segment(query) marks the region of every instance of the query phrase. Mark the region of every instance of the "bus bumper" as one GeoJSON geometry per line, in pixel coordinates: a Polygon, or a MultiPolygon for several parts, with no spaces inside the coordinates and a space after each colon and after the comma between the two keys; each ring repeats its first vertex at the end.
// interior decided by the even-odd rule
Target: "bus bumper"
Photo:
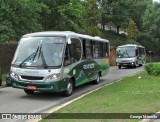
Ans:
{"type": "Polygon", "coordinates": [[[135,66],[137,64],[134,62],[128,62],[124,63],[117,63],[117,66],[135,66]]]}
{"type": "Polygon", "coordinates": [[[34,82],[26,81],[18,81],[14,79],[12,79],[12,86],[13,88],[26,89],[36,91],[47,91],[60,92],[66,90],[67,86],[68,79],[63,79],[58,81],[48,82],[42,82],[32,81],[34,82]],[[29,89],[29,86],[31,86],[35,89],[29,89]]]}

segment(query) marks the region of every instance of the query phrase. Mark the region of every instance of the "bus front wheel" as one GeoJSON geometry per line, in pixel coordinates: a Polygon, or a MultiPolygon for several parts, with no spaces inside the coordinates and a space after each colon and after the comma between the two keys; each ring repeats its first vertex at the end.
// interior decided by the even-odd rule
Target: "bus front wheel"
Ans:
{"type": "Polygon", "coordinates": [[[29,94],[34,94],[34,91],[25,89],[24,90],[25,93],[31,95],[29,94]]]}
{"type": "Polygon", "coordinates": [[[67,85],[67,89],[63,92],[63,95],[67,97],[71,95],[73,91],[73,86],[74,88],[73,83],[74,82],[70,79],[67,85]]]}
{"type": "Polygon", "coordinates": [[[118,65],[118,68],[121,69],[121,65],[118,65]]]}
{"type": "Polygon", "coordinates": [[[100,82],[100,76],[98,72],[96,78],[93,82],[96,84],[99,84],[100,82]]]}

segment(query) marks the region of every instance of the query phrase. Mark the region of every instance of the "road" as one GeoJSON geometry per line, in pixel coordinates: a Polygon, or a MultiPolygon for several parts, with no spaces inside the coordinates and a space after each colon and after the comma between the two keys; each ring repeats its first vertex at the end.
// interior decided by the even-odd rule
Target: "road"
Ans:
{"type": "MultiPolygon", "coordinates": [[[[122,78],[126,76],[132,75],[139,72],[143,71],[145,69],[142,67],[132,68],[126,69],[128,68],[118,69],[118,68],[114,66],[115,67],[110,67],[108,74],[105,77],[101,78],[101,83],[97,85],[94,85],[90,83],[88,84],[86,84],[76,88],[73,93],[72,96],[68,97],[64,97],[57,93],[44,93],[36,92],[35,94],[31,95],[29,95],[25,94],[23,90],[19,89],[11,88],[13,87],[0,88],[0,113],[37,113],[42,112],[46,110],[59,105],[66,102],[71,100],[83,94],[106,84],[113,82],[122,78]]],[[[5,122],[4,119],[3,122],[5,122]]]]}

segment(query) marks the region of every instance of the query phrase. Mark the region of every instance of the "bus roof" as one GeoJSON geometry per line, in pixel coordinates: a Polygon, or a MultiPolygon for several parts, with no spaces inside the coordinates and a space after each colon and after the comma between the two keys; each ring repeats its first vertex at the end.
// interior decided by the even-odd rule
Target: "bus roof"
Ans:
{"type": "Polygon", "coordinates": [[[89,39],[97,41],[110,42],[108,40],[100,38],[101,37],[95,36],[95,37],[87,35],[77,33],[70,31],[47,31],[45,32],[38,32],[26,34],[21,37],[25,37],[23,38],[28,37],[34,37],[49,36],[65,36],[69,38],[69,37],[73,37],[82,38],[89,39]]]}
{"type": "Polygon", "coordinates": [[[117,47],[124,47],[131,46],[144,48],[145,47],[140,45],[134,44],[125,44],[127,45],[122,45],[117,47]]]}

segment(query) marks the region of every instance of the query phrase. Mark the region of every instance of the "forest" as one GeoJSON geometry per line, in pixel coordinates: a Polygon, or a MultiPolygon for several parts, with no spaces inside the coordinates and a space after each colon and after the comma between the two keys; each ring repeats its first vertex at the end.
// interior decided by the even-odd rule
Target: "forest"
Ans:
{"type": "MultiPolygon", "coordinates": [[[[140,44],[146,47],[146,51],[151,51],[155,54],[160,54],[160,47],[159,49],[160,41],[160,3],[149,0],[0,0],[0,44],[6,44],[12,42],[18,42],[19,38],[26,33],[30,33],[40,31],[73,31],[79,33],[86,34],[94,36],[98,36],[107,38],[107,35],[104,36],[105,27],[113,27],[117,30],[113,33],[120,35],[120,30],[122,30],[126,33],[121,33],[125,39],[125,43],[131,43],[140,44]]],[[[118,46],[118,42],[122,40],[116,40],[115,43],[111,43],[112,45],[118,46]]]]}

